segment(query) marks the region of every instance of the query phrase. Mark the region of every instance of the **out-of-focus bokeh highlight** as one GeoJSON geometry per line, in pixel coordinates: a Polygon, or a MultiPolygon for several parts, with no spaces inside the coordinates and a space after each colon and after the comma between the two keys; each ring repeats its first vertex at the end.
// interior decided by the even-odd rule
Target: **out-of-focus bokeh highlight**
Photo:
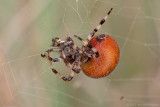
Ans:
{"type": "MultiPolygon", "coordinates": [[[[159,0],[0,0],[0,107],[159,107],[160,105],[160,35],[160,11],[159,0]],[[82,44],[79,40],[75,39],[73,35],[77,35],[85,39],[92,30],[96,27],[99,22],[106,14],[110,8],[114,8],[109,17],[97,34],[105,33],[111,36],[116,40],[120,47],[120,62],[116,68],[109,76],[98,79],[89,78],[82,72],[76,76],[71,82],[64,82],[51,72],[50,65],[39,55],[43,52],[50,48],[52,37],[60,37],[62,40],[69,36],[73,38],[76,44],[81,47],[82,44]]],[[[72,70],[64,65],[63,61],[55,63],[54,64],[55,69],[67,77],[72,70]]],[[[53,53],[51,57],[58,57],[58,53],[53,53]]]]}

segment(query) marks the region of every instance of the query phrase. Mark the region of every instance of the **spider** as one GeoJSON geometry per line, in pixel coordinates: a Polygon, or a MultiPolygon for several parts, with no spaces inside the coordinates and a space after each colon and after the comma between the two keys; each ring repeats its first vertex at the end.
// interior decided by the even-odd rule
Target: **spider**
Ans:
{"type": "Polygon", "coordinates": [[[111,8],[107,14],[100,22],[96,28],[89,34],[87,39],[85,40],[84,40],[80,37],[76,35],[73,36],[83,42],[82,48],[77,47],[71,37],[67,37],[64,41],[61,40],[57,37],[52,39],[52,41],[51,48],[43,53],[42,52],[41,56],[49,61],[51,68],[54,74],[55,74],[60,78],[65,81],[71,81],[75,75],[76,74],[80,73],[81,69],[87,76],[94,78],[98,78],[106,76],[112,72],[118,63],[119,61],[119,55],[120,53],[119,48],[117,44],[114,39],[107,35],[103,34],[99,35],[94,37],[95,33],[100,29],[102,25],[106,20],[110,14],[113,8],[111,8]],[[52,64],[53,62],[57,62],[61,60],[63,60],[66,65],[67,66],[71,68],[72,70],[71,74],[67,77],[65,77],[62,75],[56,70],[54,68],[52,64]],[[50,57],[50,53],[52,52],[57,52],[59,53],[59,57],[58,58],[54,58],[50,57]]]}

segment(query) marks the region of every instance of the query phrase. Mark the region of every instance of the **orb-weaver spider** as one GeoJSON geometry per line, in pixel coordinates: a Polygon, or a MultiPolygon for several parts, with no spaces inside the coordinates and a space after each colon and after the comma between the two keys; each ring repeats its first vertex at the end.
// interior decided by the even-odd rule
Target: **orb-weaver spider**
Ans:
{"type": "Polygon", "coordinates": [[[93,37],[97,31],[101,28],[102,24],[103,24],[110,14],[112,10],[112,7],[107,14],[100,22],[98,26],[89,34],[87,39],[85,40],[84,41],[81,37],[74,35],[77,38],[84,43],[81,49],[74,44],[74,42],[71,37],[68,37],[64,40],[66,41],[62,41],[58,38],[57,37],[52,39],[52,41],[51,48],[45,52],[41,54],[41,57],[45,58],[50,61],[49,62],[52,70],[57,76],[65,81],[71,81],[75,75],[76,74],[80,72],[81,70],[88,76],[94,78],[104,77],[105,76],[112,72],[117,64],[118,64],[119,58],[119,48],[117,44],[114,40],[114,39],[107,35],[103,34],[93,37]],[[52,62],[57,62],[61,60],[63,60],[65,64],[73,70],[68,78],[63,76],[55,70],[52,64],[52,62]],[[60,54],[58,58],[51,58],[50,55],[51,52],[57,52],[60,54]],[[59,50],[57,51],[55,50],[56,46],[59,50]]]}

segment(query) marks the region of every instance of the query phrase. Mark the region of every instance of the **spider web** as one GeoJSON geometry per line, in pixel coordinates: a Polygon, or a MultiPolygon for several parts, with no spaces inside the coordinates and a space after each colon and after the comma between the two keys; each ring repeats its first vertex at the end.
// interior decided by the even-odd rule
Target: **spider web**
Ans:
{"type": "MultiPolygon", "coordinates": [[[[160,42],[159,44],[160,37],[159,26],[160,28],[159,0],[67,0],[69,1],[61,0],[51,0],[41,1],[35,0],[12,1],[5,0],[7,1],[0,1],[0,10],[1,14],[0,27],[1,34],[0,39],[0,104],[1,107],[73,107],[133,107],[160,107],[160,77],[159,79],[160,73],[160,42]],[[107,20],[97,34],[105,33],[111,36],[116,40],[120,47],[121,54],[120,61],[115,70],[108,77],[97,79],[93,79],[86,76],[81,72],[70,82],[65,82],[54,75],[51,71],[49,64],[44,61],[40,56],[41,53],[49,49],[52,37],[57,37],[64,39],[69,36],[73,38],[75,42],[79,47],[83,44],[72,36],[77,35],[85,39],[92,30],[96,27],[99,22],[106,14],[111,7],[114,7],[113,11],[107,20]]],[[[61,73],[68,76],[71,70],[64,65],[62,61],[54,64],[54,67],[61,73]]],[[[51,56],[54,57],[58,57],[56,53],[51,56]]]]}

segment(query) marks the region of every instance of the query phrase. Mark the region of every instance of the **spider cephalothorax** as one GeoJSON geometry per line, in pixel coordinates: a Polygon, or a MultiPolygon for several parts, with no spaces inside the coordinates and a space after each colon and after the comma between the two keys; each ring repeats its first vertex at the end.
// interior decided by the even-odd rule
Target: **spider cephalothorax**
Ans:
{"type": "Polygon", "coordinates": [[[77,38],[83,42],[83,44],[82,48],[77,47],[71,37],[67,37],[64,41],[62,41],[58,38],[57,37],[52,39],[52,41],[51,48],[45,52],[41,54],[42,57],[48,59],[52,70],[57,76],[61,78],[65,81],[71,81],[75,74],[75,73],[79,73],[82,69],[86,75],[91,77],[93,78],[97,78],[105,76],[109,74],[114,69],[117,64],[119,60],[119,48],[116,42],[110,36],[103,34],[93,37],[98,30],[99,30],[101,26],[105,21],[112,10],[112,7],[109,12],[107,14],[100,22],[98,26],[89,34],[87,39],[85,40],[84,40],[78,36],[74,35],[77,38]],[[63,60],[65,64],[73,70],[68,78],[64,77],[53,68],[52,62],[56,62],[61,60],[63,60]],[[51,58],[49,54],[52,52],[57,52],[59,53],[59,57],[57,58],[51,58]]]}

